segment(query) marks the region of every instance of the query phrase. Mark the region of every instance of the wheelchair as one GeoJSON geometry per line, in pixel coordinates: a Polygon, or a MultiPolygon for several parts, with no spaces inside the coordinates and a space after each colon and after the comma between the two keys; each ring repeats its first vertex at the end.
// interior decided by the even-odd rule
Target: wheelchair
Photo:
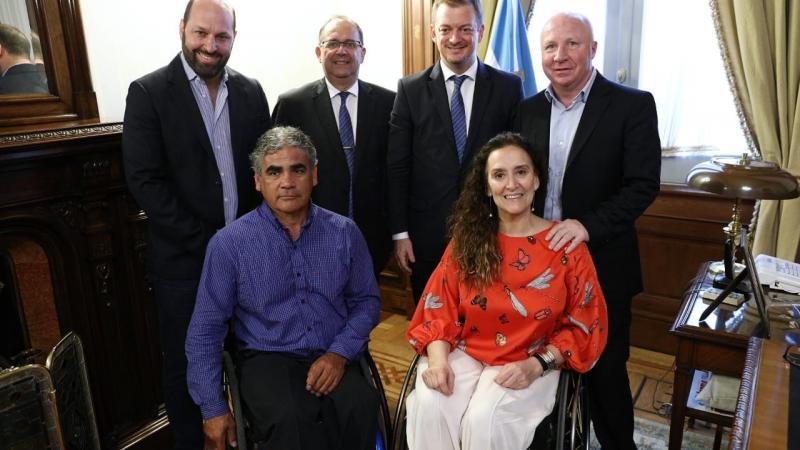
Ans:
{"type": "MultiPolygon", "coordinates": [[[[552,412],[538,426],[533,441],[526,450],[589,450],[589,443],[590,439],[588,409],[588,396],[586,383],[584,375],[568,370],[562,370],[560,376],[556,394],[556,401],[552,412]]],[[[407,450],[405,400],[410,393],[416,381],[416,370],[420,355],[416,354],[412,360],[403,382],[394,416],[395,425],[392,444],[392,450],[407,450]]]]}
{"type": "MultiPolygon", "coordinates": [[[[230,410],[234,418],[236,425],[238,448],[248,450],[258,448],[256,443],[248,437],[248,427],[247,420],[243,411],[243,406],[240,394],[239,383],[232,357],[228,351],[223,351],[223,386],[227,395],[230,410]]],[[[368,350],[365,350],[359,362],[362,373],[379,395],[378,427],[375,446],[375,450],[388,450],[389,445],[392,441],[392,426],[390,413],[384,389],[375,363],[368,350]]]]}

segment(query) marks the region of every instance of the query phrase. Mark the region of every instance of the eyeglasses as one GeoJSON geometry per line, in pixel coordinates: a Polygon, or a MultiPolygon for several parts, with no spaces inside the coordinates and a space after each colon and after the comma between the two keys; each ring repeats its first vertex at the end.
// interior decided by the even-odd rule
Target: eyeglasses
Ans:
{"type": "Polygon", "coordinates": [[[329,40],[320,42],[320,46],[328,50],[336,50],[343,46],[348,50],[354,50],[362,46],[362,42],[351,40],[342,41],[334,40],[329,40]]]}

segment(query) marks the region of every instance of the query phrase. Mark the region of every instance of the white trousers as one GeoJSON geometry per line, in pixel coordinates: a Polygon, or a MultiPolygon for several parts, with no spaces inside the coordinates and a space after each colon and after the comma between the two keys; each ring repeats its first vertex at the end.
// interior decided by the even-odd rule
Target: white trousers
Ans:
{"type": "Polygon", "coordinates": [[[417,370],[415,389],[407,398],[407,436],[409,450],[525,450],[532,441],[536,427],[553,409],[560,371],[552,371],[537,379],[525,389],[515,390],[505,388],[493,381],[503,366],[487,366],[457,348],[448,356],[448,361],[455,375],[453,395],[446,396],[435,390],[429,389],[422,380],[421,375],[428,366],[428,358],[420,358],[417,370]]]}

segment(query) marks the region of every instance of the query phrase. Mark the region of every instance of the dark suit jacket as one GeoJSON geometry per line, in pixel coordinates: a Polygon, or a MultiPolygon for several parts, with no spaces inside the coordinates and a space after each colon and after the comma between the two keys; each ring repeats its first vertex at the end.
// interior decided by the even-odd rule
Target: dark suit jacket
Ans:
{"type": "MultiPolygon", "coordinates": [[[[166,278],[192,279],[200,276],[207,242],[214,233],[225,225],[221,178],[204,124],[179,56],[168,65],[131,83],[127,96],[122,143],[124,165],[129,188],[147,215],[150,239],[149,248],[149,268],[155,275],[166,278]]],[[[238,216],[258,205],[261,199],[254,187],[254,181],[248,158],[258,137],[270,127],[269,107],[260,84],[228,68],[228,97],[231,139],[237,182],[238,216]]]]}
{"type": "MultiPolygon", "coordinates": [[[[636,231],[634,222],[654,200],[660,188],[661,147],[658,132],[656,107],[652,94],[612,83],[598,73],[590,92],[568,157],[562,185],[562,217],[579,220],[589,233],[589,247],[610,312],[616,308],[627,309],[631,297],[642,290],[641,272],[636,231]]],[[[542,211],[547,190],[547,176],[551,104],[541,92],[521,103],[518,116],[520,131],[532,143],[542,169],[541,184],[536,194],[535,205],[537,211],[542,211]]]]}
{"type": "Polygon", "coordinates": [[[49,93],[46,77],[34,64],[18,64],[8,69],[5,74],[0,79],[0,94],[49,93]]]}
{"type": "MultiPolygon", "coordinates": [[[[354,164],[356,176],[353,185],[354,218],[366,240],[377,272],[386,264],[392,242],[387,227],[385,173],[389,120],[395,94],[390,90],[359,80],[359,86],[355,156],[354,164]]],[[[318,205],[344,216],[348,215],[350,175],[325,79],[321,79],[286,93],[280,96],[273,112],[273,120],[275,124],[295,126],[309,135],[317,151],[318,165],[318,183],[312,194],[313,201],[318,205]]]]}
{"type": "Polygon", "coordinates": [[[391,233],[409,231],[416,259],[434,261],[440,258],[445,246],[446,220],[456,199],[473,157],[486,142],[500,132],[513,129],[515,111],[523,95],[521,81],[516,75],[497,70],[478,61],[471,115],[463,163],[459,164],[446,89],[440,62],[425,70],[400,80],[391,119],[388,160],[389,204],[391,233]]]}

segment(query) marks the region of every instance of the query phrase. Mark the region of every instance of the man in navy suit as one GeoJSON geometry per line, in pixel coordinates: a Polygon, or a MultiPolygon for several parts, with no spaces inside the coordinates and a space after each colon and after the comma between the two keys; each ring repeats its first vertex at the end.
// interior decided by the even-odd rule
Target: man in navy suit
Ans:
{"type": "Polygon", "coordinates": [[[320,29],[316,55],[322,65],[324,77],[281,95],[273,112],[273,123],[280,125],[290,125],[301,129],[312,139],[318,154],[318,183],[313,192],[313,203],[354,220],[367,241],[376,277],[384,267],[391,250],[391,240],[387,225],[386,174],[386,157],[390,115],[395,96],[394,92],[359,79],[359,68],[366,54],[363,32],[356,22],[344,16],[333,16],[320,29]]]}
{"type": "Polygon", "coordinates": [[[153,284],[158,310],[163,363],[164,397],[177,448],[196,449],[203,447],[203,425],[199,409],[190,398],[187,388],[185,343],[187,330],[193,309],[207,243],[216,231],[256,206],[260,198],[255,189],[248,158],[258,137],[271,126],[266,96],[258,82],[226,67],[236,34],[234,9],[223,0],[193,0],[188,3],[179,27],[183,50],[170,64],[133,82],[128,91],[122,144],[124,164],[129,189],[148,216],[149,239],[148,274],[153,284]]]}
{"type": "Polygon", "coordinates": [[[588,374],[591,418],[596,435],[604,449],[636,449],[633,439],[633,407],[626,367],[629,351],[629,334],[632,297],[643,289],[635,221],[655,199],[660,187],[661,148],[658,133],[656,107],[652,94],[615,84],[605,79],[591,64],[597,48],[589,21],[581,15],[565,13],[556,15],[547,22],[542,31],[542,65],[551,84],[545,90],[521,103],[518,115],[520,132],[532,143],[545,175],[536,193],[535,208],[543,217],[558,222],[545,237],[556,251],[566,245],[568,254],[580,243],[586,241],[592,256],[607,304],[609,319],[608,343],[601,358],[588,374]]]}
{"type": "Polygon", "coordinates": [[[432,8],[431,36],[441,56],[437,63],[423,71],[400,80],[392,114],[387,167],[388,175],[390,225],[395,247],[395,256],[401,268],[411,273],[411,281],[415,302],[419,299],[430,275],[438,263],[446,244],[446,220],[457,197],[474,155],[483,144],[500,132],[513,129],[513,116],[522,97],[521,81],[517,76],[488,67],[477,59],[476,46],[484,36],[480,0],[435,0],[432,8]]]}

